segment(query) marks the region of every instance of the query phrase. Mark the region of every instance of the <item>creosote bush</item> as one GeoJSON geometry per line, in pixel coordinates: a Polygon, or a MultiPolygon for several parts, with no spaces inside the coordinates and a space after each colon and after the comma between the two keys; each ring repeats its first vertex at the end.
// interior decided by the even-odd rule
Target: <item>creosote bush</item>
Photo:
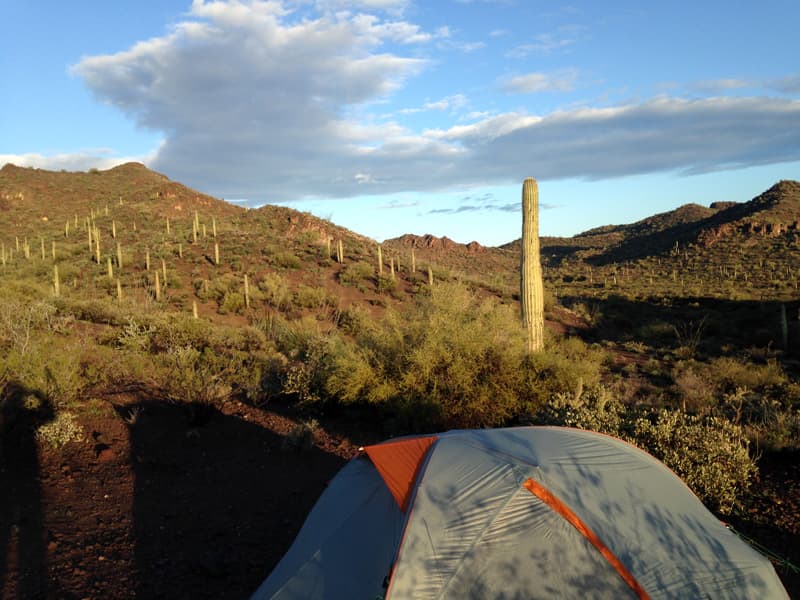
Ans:
{"type": "Polygon", "coordinates": [[[553,394],[577,389],[598,382],[600,364],[599,355],[577,339],[555,344],[553,350],[531,357],[526,356],[523,331],[515,307],[501,303],[494,297],[483,298],[460,284],[438,284],[432,294],[420,297],[415,309],[401,315],[387,308],[381,321],[370,318],[362,309],[352,308],[341,313],[339,330],[323,333],[292,326],[278,341],[278,347],[296,361],[285,377],[284,390],[304,402],[377,405],[391,413],[400,429],[410,429],[493,426],[505,424],[545,402],[553,394]]]}

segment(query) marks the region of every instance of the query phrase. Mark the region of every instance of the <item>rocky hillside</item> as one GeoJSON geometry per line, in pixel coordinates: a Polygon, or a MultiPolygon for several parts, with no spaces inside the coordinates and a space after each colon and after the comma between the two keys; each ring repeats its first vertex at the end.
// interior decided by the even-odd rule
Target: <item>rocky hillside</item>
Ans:
{"type": "MultiPolygon", "coordinates": [[[[775,241],[784,241],[788,247],[796,246],[800,236],[800,181],[782,180],[749,202],[714,202],[708,207],[691,204],[629,224],[598,227],[569,238],[542,237],[542,251],[557,263],[566,258],[584,259],[599,265],[658,256],[667,256],[677,248],[695,247],[701,250],[716,244],[742,243],[760,250],[766,255],[773,250],[775,241]]],[[[502,247],[518,253],[519,240],[502,247]]]]}

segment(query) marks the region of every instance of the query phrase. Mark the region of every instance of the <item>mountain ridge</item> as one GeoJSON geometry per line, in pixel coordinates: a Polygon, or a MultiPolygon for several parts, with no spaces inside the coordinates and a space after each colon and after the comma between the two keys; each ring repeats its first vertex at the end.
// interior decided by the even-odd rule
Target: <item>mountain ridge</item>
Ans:
{"type": "MultiPolygon", "coordinates": [[[[130,162],[102,171],[94,169],[86,172],[59,172],[7,164],[0,169],[0,213],[17,209],[42,220],[50,218],[70,218],[86,202],[130,202],[165,217],[185,215],[200,209],[220,216],[252,213],[253,218],[270,216],[286,224],[279,231],[289,235],[315,235],[323,240],[333,234],[378,243],[370,238],[309,214],[290,208],[267,205],[254,209],[245,208],[190,188],[148,168],[140,163],[130,162]]],[[[800,237],[800,181],[782,180],[747,202],[714,201],[708,206],[692,203],[627,224],[606,225],[593,228],[570,237],[541,236],[542,251],[559,259],[574,255],[600,264],[667,254],[676,247],[696,246],[706,248],[732,236],[800,237]]],[[[447,260],[448,255],[461,263],[479,257],[503,257],[509,252],[518,252],[519,240],[495,247],[484,246],[475,241],[465,244],[456,242],[446,236],[404,234],[384,241],[385,246],[396,251],[419,250],[424,256],[447,260]]]]}

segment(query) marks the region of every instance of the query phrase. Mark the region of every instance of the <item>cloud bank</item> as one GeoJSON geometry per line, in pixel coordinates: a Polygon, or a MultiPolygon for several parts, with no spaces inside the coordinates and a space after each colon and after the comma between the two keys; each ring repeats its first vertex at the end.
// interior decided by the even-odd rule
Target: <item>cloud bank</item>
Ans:
{"type": "MultiPolygon", "coordinates": [[[[394,0],[362,0],[357,7],[369,12],[336,11],[337,2],[318,3],[331,9],[299,15],[289,2],[195,2],[189,15],[166,35],[141,42],[118,54],[86,57],[72,68],[100,101],[113,105],[145,128],[162,132],[164,140],[147,164],[177,180],[220,196],[277,202],[313,197],[329,198],[445,189],[449,187],[510,183],[532,174],[540,179],[579,178],[593,179],[675,170],[690,174],[800,159],[800,101],[778,97],[720,97],[688,99],[665,96],[609,108],[563,110],[541,115],[518,111],[490,115],[478,113],[474,120],[444,129],[412,130],[393,120],[368,118],[369,107],[389,97],[431,64],[424,51],[432,50],[447,28],[429,32],[402,18],[405,2],[394,0]]],[[[510,91],[528,93],[572,88],[573,73],[531,73],[498,84],[510,91]]],[[[573,42],[573,37],[536,40],[524,52],[536,52],[573,42]]],[[[442,111],[467,102],[456,94],[423,108],[442,111]]],[[[797,88],[796,78],[787,78],[779,84],[790,91],[797,88]]],[[[715,82],[717,86],[739,88],[739,81],[715,82]]]]}

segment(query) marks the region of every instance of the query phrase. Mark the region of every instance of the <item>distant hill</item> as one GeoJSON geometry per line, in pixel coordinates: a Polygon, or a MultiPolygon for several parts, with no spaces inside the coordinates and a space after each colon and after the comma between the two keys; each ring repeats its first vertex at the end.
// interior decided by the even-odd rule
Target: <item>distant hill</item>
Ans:
{"type": "MultiPolygon", "coordinates": [[[[667,254],[676,247],[696,246],[700,248],[707,248],[714,244],[729,241],[735,236],[749,237],[753,243],[759,238],[774,238],[782,235],[796,240],[800,235],[800,181],[782,180],[749,202],[714,202],[708,207],[695,204],[684,205],[674,210],[658,214],[630,224],[604,226],[592,229],[569,238],[542,237],[542,252],[557,262],[567,257],[575,257],[599,264],[641,259],[667,254]]],[[[519,239],[502,247],[513,252],[519,252],[519,239]]]]}
{"type": "MultiPolygon", "coordinates": [[[[358,261],[376,265],[378,242],[317,217],[285,207],[267,205],[257,209],[245,209],[182,185],[137,163],[128,163],[105,171],[57,172],[6,165],[0,170],[0,218],[11,226],[4,232],[14,244],[41,237],[46,221],[52,237],[68,220],[77,228],[91,213],[103,215],[108,229],[115,218],[119,227],[140,227],[135,241],[142,246],[164,243],[155,233],[164,229],[166,219],[173,221],[185,243],[191,239],[192,223],[197,212],[209,230],[215,219],[229,251],[233,243],[237,257],[235,268],[266,268],[271,264],[293,260],[282,252],[300,257],[300,273],[287,275],[296,285],[310,278],[305,269],[319,270],[319,264],[303,264],[303,260],[316,260],[342,239],[346,260],[335,268],[335,278],[324,283],[331,291],[339,289],[341,270],[355,272],[345,265],[358,261]]],[[[741,274],[745,265],[760,265],[769,260],[785,269],[783,287],[794,284],[794,265],[800,265],[800,181],[783,180],[748,202],[715,202],[707,206],[690,204],[628,224],[601,226],[568,238],[542,237],[542,258],[546,278],[574,278],[591,267],[608,267],[612,282],[615,265],[657,261],[666,272],[691,272],[692,281],[703,281],[703,271],[728,268],[741,274]]],[[[411,273],[400,289],[411,291],[427,280],[427,267],[432,266],[437,280],[453,277],[476,282],[501,295],[514,294],[518,284],[519,240],[500,247],[485,247],[476,242],[461,245],[446,237],[405,235],[382,242],[384,260],[408,270],[413,256],[420,273],[411,273]]],[[[379,282],[375,280],[367,285],[347,283],[347,293],[377,290],[379,282]]],[[[757,286],[774,286],[775,278],[765,273],[757,286]]],[[[204,250],[203,261],[213,254],[213,246],[204,250]]],[[[335,259],[335,246],[329,250],[335,259]]]]}
{"type": "Polygon", "coordinates": [[[131,162],[103,171],[93,169],[87,172],[50,171],[7,164],[0,169],[0,211],[16,210],[20,214],[27,214],[32,211],[50,219],[71,217],[76,211],[82,214],[87,204],[94,206],[104,203],[131,203],[145,209],[152,208],[165,217],[176,217],[182,214],[188,214],[197,209],[211,209],[222,216],[244,212],[244,209],[189,188],[147,168],[143,164],[131,162]]]}

